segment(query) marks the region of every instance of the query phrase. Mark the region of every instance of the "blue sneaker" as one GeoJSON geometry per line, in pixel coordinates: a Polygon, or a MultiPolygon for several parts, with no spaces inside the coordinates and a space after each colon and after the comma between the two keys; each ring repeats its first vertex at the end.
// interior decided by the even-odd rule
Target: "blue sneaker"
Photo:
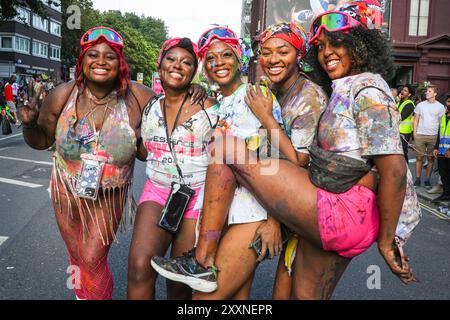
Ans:
{"type": "Polygon", "coordinates": [[[213,267],[205,268],[198,263],[195,257],[195,249],[182,254],[183,256],[172,258],[167,258],[156,256],[151,259],[151,265],[160,275],[170,280],[183,283],[197,291],[209,293],[215,291],[217,288],[217,268],[213,267]]]}
{"type": "Polygon", "coordinates": [[[431,186],[430,179],[426,179],[424,183],[425,188],[431,188],[431,186]]]}

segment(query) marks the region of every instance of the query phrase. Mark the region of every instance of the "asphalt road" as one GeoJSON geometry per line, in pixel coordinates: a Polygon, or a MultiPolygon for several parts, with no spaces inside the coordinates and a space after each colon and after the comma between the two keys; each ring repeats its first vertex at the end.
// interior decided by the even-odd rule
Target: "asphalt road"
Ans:
{"type": "MultiPolygon", "coordinates": [[[[66,287],[68,261],[64,245],[59,235],[47,191],[51,168],[51,152],[31,150],[24,142],[20,130],[14,129],[13,135],[0,137],[0,299],[74,299],[73,292],[66,287]]],[[[450,299],[450,250],[450,222],[442,219],[429,210],[424,210],[422,220],[406,248],[414,271],[421,282],[406,286],[392,275],[374,246],[365,253],[354,259],[348,268],[335,291],[333,299],[450,299]],[[379,273],[380,278],[374,278],[379,273]]],[[[126,233],[120,233],[110,252],[109,261],[115,282],[113,299],[126,299],[127,258],[131,235],[131,226],[126,233]]],[[[275,260],[262,263],[258,268],[252,290],[251,299],[270,299],[276,264],[275,260]]],[[[139,162],[136,167],[134,194],[138,198],[144,184],[144,164],[139,162]]],[[[165,299],[165,282],[158,278],[157,287],[157,299],[165,299]]]]}

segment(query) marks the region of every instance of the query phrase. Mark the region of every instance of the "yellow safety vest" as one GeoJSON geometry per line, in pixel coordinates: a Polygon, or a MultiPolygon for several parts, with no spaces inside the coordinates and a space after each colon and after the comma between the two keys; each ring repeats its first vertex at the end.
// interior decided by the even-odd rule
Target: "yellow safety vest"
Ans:
{"type": "MultiPolygon", "coordinates": [[[[400,133],[403,134],[411,134],[413,131],[413,114],[412,112],[411,115],[402,121],[401,120],[400,127],[400,133]]],[[[415,105],[413,101],[408,99],[404,101],[398,107],[399,112],[401,113],[403,109],[407,104],[412,103],[413,105],[413,109],[415,109],[415,105]]]]}
{"type": "Polygon", "coordinates": [[[447,123],[447,118],[446,120],[447,115],[445,114],[444,114],[441,119],[440,132],[440,139],[438,149],[438,154],[440,155],[444,155],[449,148],[450,150],[450,119],[447,123]]]}

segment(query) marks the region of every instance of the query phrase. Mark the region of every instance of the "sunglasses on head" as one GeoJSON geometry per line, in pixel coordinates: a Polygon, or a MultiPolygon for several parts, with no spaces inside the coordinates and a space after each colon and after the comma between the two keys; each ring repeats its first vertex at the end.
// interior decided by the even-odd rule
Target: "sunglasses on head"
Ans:
{"type": "Polygon", "coordinates": [[[122,47],[123,47],[123,40],[119,33],[117,32],[113,29],[106,27],[96,27],[89,29],[82,37],[80,42],[81,46],[84,46],[95,41],[101,37],[105,38],[108,42],[113,43],[122,47]]]}
{"type": "Polygon", "coordinates": [[[206,31],[200,38],[198,42],[198,47],[199,51],[204,51],[214,39],[217,39],[223,41],[228,41],[239,42],[239,40],[237,36],[234,31],[225,27],[216,27],[206,31]]]}
{"type": "Polygon", "coordinates": [[[350,29],[356,26],[362,25],[359,21],[352,17],[348,13],[342,12],[334,11],[336,12],[327,12],[320,15],[314,20],[311,26],[311,37],[309,41],[312,44],[316,43],[320,33],[323,28],[330,32],[343,31],[350,29]]]}

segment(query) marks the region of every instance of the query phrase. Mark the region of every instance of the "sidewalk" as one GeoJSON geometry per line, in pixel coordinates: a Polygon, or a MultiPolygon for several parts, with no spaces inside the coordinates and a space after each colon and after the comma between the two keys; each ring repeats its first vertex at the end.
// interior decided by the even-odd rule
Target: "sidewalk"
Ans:
{"type": "MultiPolygon", "coordinates": [[[[425,174],[425,168],[422,173],[422,186],[420,186],[416,187],[416,191],[418,198],[427,201],[431,203],[431,201],[432,201],[441,195],[441,193],[430,194],[426,191],[429,189],[427,189],[423,186],[425,174]]],[[[436,172],[437,167],[437,163],[435,162],[433,169],[433,170],[430,181],[431,181],[431,185],[434,186],[438,183],[439,179],[439,175],[437,171],[436,172]]],[[[416,176],[415,173],[415,159],[410,159],[409,162],[409,168],[413,176],[414,180],[416,176]]],[[[450,202],[442,202],[438,204],[436,205],[444,205],[449,206],[450,202]]],[[[410,151],[410,156],[412,156],[411,152],[410,151]]]]}

